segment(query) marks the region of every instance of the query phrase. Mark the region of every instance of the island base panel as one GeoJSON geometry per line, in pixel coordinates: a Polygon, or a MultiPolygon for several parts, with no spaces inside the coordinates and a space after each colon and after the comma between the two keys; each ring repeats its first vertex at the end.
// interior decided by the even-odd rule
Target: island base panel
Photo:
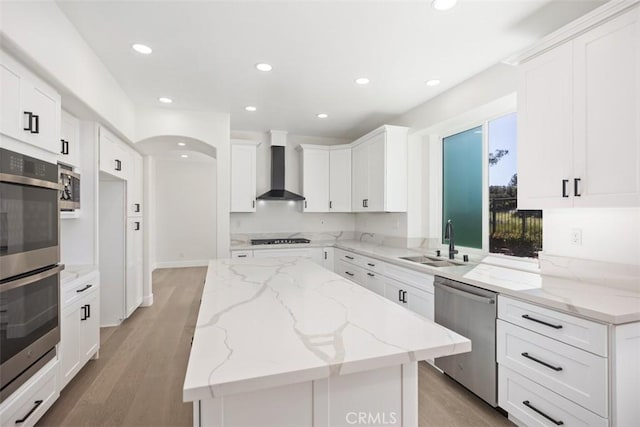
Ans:
{"type": "Polygon", "coordinates": [[[194,427],[335,427],[359,425],[410,427],[415,427],[418,423],[418,369],[416,361],[411,363],[295,384],[194,402],[194,427]]]}

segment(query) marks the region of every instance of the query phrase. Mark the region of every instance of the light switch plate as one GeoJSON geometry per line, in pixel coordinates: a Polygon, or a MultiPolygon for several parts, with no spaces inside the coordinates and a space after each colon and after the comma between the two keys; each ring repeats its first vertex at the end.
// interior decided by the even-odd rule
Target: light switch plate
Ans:
{"type": "Polygon", "coordinates": [[[570,239],[572,245],[582,246],[582,229],[576,228],[575,228],[571,230],[570,239]]]}

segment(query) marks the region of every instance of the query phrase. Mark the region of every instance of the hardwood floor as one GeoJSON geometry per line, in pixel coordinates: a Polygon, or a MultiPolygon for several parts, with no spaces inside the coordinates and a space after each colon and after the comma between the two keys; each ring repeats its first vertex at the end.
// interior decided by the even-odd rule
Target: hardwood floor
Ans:
{"type": "MultiPolygon", "coordinates": [[[[192,426],[192,404],[182,403],[182,387],[206,269],[202,268],[158,269],[153,274],[154,303],[152,307],[139,309],[119,327],[101,329],[101,343],[100,358],[89,362],[62,392],[60,397],[39,422],[38,426],[151,426],[192,426]]],[[[495,410],[426,363],[420,363],[419,376],[419,427],[509,426],[513,425],[495,410]]]]}

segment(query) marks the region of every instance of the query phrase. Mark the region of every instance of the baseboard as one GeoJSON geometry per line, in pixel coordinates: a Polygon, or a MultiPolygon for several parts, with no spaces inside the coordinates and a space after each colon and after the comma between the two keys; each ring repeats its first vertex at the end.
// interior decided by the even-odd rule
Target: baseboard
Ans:
{"type": "Polygon", "coordinates": [[[152,306],[154,301],[154,297],[153,294],[149,294],[151,295],[145,296],[144,295],[143,300],[141,306],[143,307],[147,307],[152,306]]]}
{"type": "Polygon", "coordinates": [[[205,267],[209,264],[209,260],[187,260],[183,261],[156,262],[156,269],[171,268],[199,267],[205,267]]]}

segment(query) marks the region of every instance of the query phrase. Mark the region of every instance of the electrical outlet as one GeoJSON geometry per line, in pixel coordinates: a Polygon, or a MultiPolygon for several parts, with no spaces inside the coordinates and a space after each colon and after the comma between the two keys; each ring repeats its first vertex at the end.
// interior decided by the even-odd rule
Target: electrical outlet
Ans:
{"type": "Polygon", "coordinates": [[[570,239],[571,244],[574,245],[581,246],[582,244],[582,229],[576,228],[575,228],[571,230],[570,239]]]}

